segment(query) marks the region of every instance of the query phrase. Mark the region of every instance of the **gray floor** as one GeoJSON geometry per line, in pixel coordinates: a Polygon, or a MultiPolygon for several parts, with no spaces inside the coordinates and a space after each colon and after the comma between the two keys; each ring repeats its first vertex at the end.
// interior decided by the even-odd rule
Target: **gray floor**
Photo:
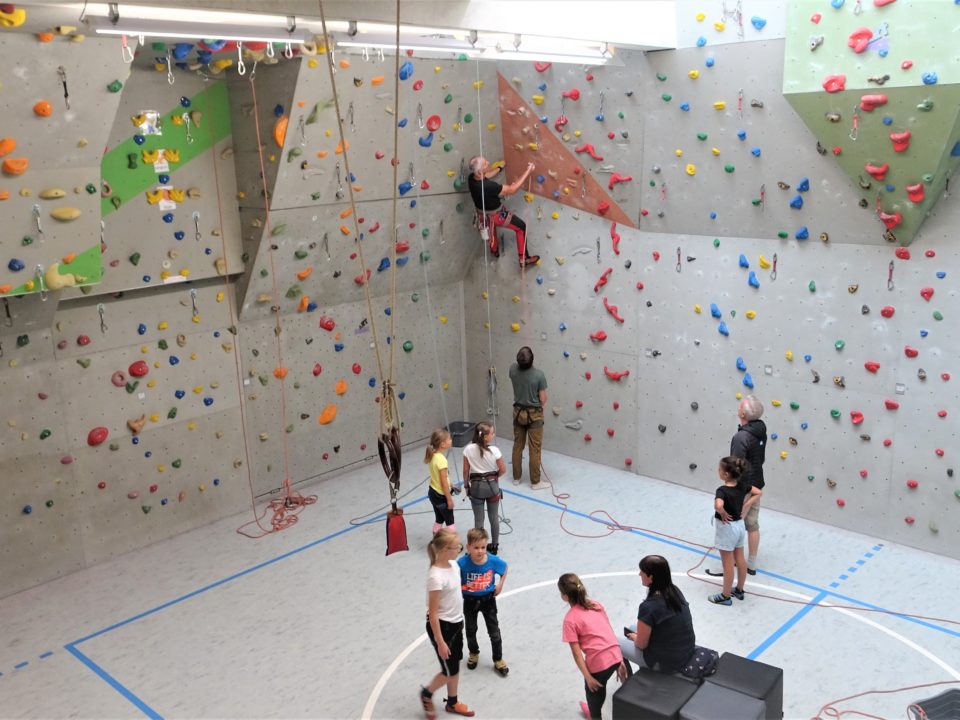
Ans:
{"type": "MultiPolygon", "coordinates": [[[[255,542],[234,533],[249,517],[234,517],[0,601],[0,717],[420,718],[416,688],[436,672],[436,660],[423,635],[427,543],[433,518],[426,503],[421,450],[405,454],[403,487],[410,490],[407,526],[411,552],[385,557],[383,520],[352,527],[349,518],[372,511],[387,499],[387,485],[377,464],[311,488],[320,498],[291,529],[255,542]]],[[[959,562],[764,509],[760,573],[747,585],[747,600],[732,607],[712,606],[705,599],[714,589],[699,572],[687,575],[712,539],[710,495],[546,452],[544,464],[554,483],[553,492],[506,484],[504,510],[510,525],[501,541],[501,555],[511,564],[506,589],[499,604],[509,678],[494,673],[485,642],[479,669],[463,672],[460,697],[485,718],[578,718],[582,683],[559,632],[566,608],[556,592],[556,577],[569,570],[582,575],[591,595],[605,603],[615,627],[632,620],[644,592],[637,575],[638,558],[653,551],[667,556],[691,605],[699,644],[752,657],[785,668],[785,717],[810,719],[827,702],[858,693],[960,679],[959,562]],[[612,533],[586,515],[605,509],[620,523],[645,529],[612,533]],[[885,609],[955,622],[898,617],[869,609],[885,609]],[[811,608],[802,603],[811,599],[858,609],[811,608]],[[553,493],[568,494],[564,514],[553,493]]],[[[902,719],[910,702],[937,694],[944,687],[857,698],[837,707],[902,719]]],[[[462,499],[457,506],[458,523],[465,531],[473,515],[462,499]]],[[[788,491],[772,478],[767,496],[788,491]]],[[[459,449],[451,450],[451,469],[460,463],[459,449]]]]}

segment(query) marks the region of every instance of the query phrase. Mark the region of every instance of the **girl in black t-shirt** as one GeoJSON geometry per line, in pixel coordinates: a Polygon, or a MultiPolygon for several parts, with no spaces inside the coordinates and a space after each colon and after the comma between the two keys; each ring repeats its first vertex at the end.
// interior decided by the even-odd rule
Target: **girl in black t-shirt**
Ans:
{"type": "Polygon", "coordinates": [[[727,606],[732,605],[732,596],[740,600],[744,600],[744,585],[747,574],[747,565],[743,550],[746,539],[746,531],[742,518],[760,494],[759,490],[748,483],[742,483],[741,478],[749,468],[749,463],[742,458],[728,456],[720,460],[718,471],[720,477],[724,484],[716,489],[714,502],[715,546],[720,553],[723,567],[723,585],[722,592],[707,597],[710,602],[727,606]],[[737,568],[737,586],[733,588],[733,575],[734,563],[737,568]]]}

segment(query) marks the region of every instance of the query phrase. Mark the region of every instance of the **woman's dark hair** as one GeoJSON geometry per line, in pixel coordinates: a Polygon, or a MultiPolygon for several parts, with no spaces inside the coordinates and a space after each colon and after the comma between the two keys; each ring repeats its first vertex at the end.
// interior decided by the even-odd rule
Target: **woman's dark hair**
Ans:
{"type": "Polygon", "coordinates": [[[681,592],[673,583],[669,563],[664,557],[657,555],[647,555],[639,562],[639,569],[652,579],[648,589],[648,599],[656,595],[661,597],[669,608],[678,613],[682,611],[685,601],[681,592]]]}
{"type": "Polygon", "coordinates": [[[524,345],[518,352],[516,358],[519,369],[524,370],[530,369],[533,366],[534,356],[533,352],[530,347],[524,345]]]}
{"type": "Polygon", "coordinates": [[[734,480],[739,480],[744,473],[750,470],[750,463],[743,458],[731,456],[727,456],[720,460],[720,468],[734,480]]]}
{"type": "Polygon", "coordinates": [[[486,452],[490,450],[486,440],[486,435],[494,429],[494,426],[488,422],[482,421],[476,424],[472,442],[477,445],[480,452],[480,456],[483,457],[486,452]]]}

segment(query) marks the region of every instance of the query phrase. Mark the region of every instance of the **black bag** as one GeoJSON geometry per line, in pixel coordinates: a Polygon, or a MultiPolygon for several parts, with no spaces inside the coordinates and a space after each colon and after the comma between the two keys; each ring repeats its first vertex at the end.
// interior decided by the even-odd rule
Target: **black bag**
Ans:
{"type": "Polygon", "coordinates": [[[690,658],[681,669],[680,671],[685,677],[693,679],[699,679],[710,676],[716,673],[719,660],[719,654],[714,650],[699,646],[695,646],[694,651],[690,658]]]}
{"type": "Polygon", "coordinates": [[[484,500],[491,498],[499,497],[501,492],[496,476],[491,476],[487,477],[479,477],[471,479],[469,495],[472,498],[484,500]]]}

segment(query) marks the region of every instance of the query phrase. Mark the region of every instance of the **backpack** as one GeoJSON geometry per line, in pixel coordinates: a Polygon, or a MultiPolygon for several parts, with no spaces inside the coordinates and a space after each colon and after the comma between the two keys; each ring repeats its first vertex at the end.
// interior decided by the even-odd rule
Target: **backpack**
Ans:
{"type": "Polygon", "coordinates": [[[696,645],[693,653],[680,671],[685,677],[693,679],[700,679],[712,675],[716,673],[719,660],[719,654],[714,650],[696,645]]]}

